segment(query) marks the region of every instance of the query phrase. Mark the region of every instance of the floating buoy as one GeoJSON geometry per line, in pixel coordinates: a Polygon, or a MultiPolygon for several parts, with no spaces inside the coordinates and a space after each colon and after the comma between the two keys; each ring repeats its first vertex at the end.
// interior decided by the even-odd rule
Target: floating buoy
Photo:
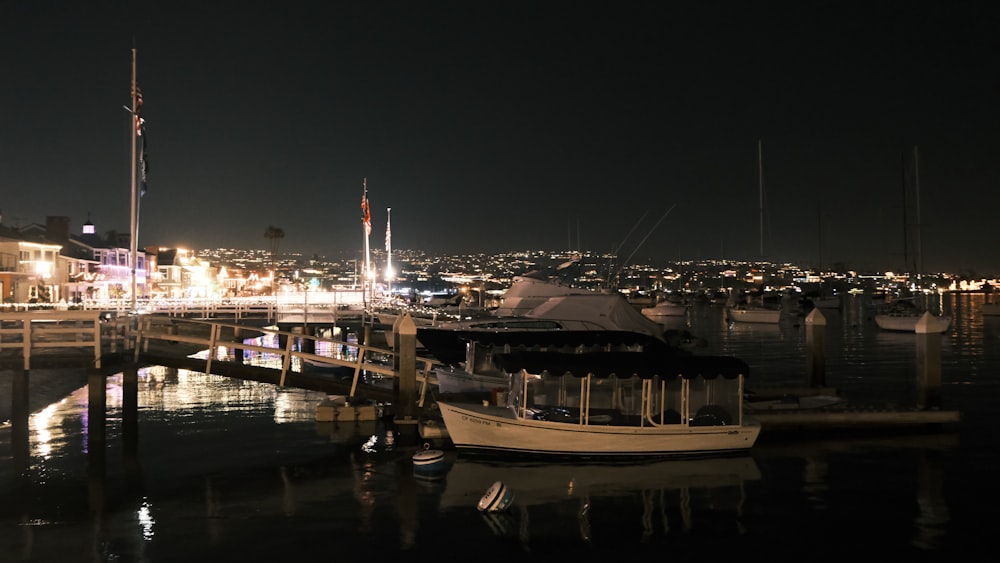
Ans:
{"type": "Polygon", "coordinates": [[[413,454],[412,460],[415,473],[424,474],[424,475],[441,473],[445,468],[445,455],[442,450],[430,449],[430,445],[425,443],[424,449],[413,454]]]}
{"type": "Polygon", "coordinates": [[[478,504],[479,511],[484,512],[498,512],[506,510],[512,503],[515,495],[500,481],[496,481],[481,498],[478,504]]]}

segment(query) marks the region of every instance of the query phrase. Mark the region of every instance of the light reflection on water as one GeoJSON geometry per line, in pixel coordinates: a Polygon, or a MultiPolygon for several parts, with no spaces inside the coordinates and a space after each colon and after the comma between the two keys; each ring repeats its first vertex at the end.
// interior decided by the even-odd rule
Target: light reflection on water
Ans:
{"type": "MultiPolygon", "coordinates": [[[[19,560],[59,560],[97,553],[92,559],[151,560],[196,559],[192,554],[225,552],[234,557],[295,559],[297,554],[331,553],[330,537],[335,537],[337,554],[357,555],[404,550],[430,556],[457,550],[498,556],[601,549],[740,555],[781,546],[782,552],[845,554],[866,545],[893,555],[977,553],[989,531],[980,511],[997,501],[986,492],[1000,463],[992,441],[998,427],[992,406],[1000,379],[999,322],[979,316],[974,295],[948,295],[942,305],[956,316],[953,328],[942,337],[942,366],[945,403],[972,420],[954,433],[762,441],[747,458],[630,465],[483,463],[449,454],[451,464],[443,474],[429,478],[413,474],[408,449],[393,443],[383,422],[358,427],[314,422],[315,410],[325,394],[160,367],[139,370],[139,443],[134,468],[122,446],[122,375],[108,378],[108,430],[102,477],[94,478],[94,457],[87,457],[87,387],[31,417],[31,459],[26,476],[13,475],[10,458],[0,458],[0,494],[12,500],[0,507],[0,549],[19,560]],[[504,481],[516,494],[513,506],[501,514],[480,513],[475,505],[495,479],[504,481]]],[[[861,303],[827,313],[827,383],[846,390],[849,400],[912,399],[915,352],[914,336],[879,332],[868,309],[861,303]]],[[[717,308],[694,308],[679,327],[705,339],[698,353],[730,353],[746,359],[760,384],[804,383],[805,328],[800,321],[774,326],[728,326],[717,308]]],[[[0,447],[10,448],[9,428],[0,431],[0,447]]]]}

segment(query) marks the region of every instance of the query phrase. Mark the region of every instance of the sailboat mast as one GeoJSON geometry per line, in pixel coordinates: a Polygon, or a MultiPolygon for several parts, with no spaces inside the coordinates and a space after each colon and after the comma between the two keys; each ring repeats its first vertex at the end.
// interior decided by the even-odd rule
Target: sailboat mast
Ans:
{"type": "Polygon", "coordinates": [[[901,157],[901,166],[900,170],[901,176],[902,200],[903,222],[903,266],[905,272],[909,267],[909,230],[907,209],[908,193],[908,185],[906,173],[906,156],[904,151],[901,157]]]}
{"type": "Polygon", "coordinates": [[[131,292],[131,311],[136,311],[136,299],[137,283],[136,279],[137,245],[138,214],[137,193],[137,140],[138,114],[137,65],[137,49],[132,47],[131,92],[132,98],[130,127],[131,131],[131,182],[130,189],[131,193],[130,244],[131,292]]]}
{"type": "Polygon", "coordinates": [[[917,267],[917,276],[919,282],[923,271],[922,258],[921,235],[922,227],[921,223],[920,206],[919,166],[918,153],[918,146],[913,146],[914,170],[915,204],[916,226],[916,245],[917,267]]]}
{"type": "Polygon", "coordinates": [[[759,220],[760,242],[760,258],[763,262],[765,256],[764,247],[764,209],[763,186],[762,159],[762,140],[758,139],[758,177],[759,199],[759,220]]]}

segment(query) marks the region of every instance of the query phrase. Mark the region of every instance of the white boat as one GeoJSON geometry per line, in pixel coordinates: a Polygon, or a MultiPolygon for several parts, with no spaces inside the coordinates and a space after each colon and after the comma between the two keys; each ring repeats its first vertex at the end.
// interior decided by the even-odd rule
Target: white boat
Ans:
{"type": "Polygon", "coordinates": [[[927,311],[920,313],[910,314],[888,313],[875,314],[874,319],[879,328],[890,331],[903,332],[918,332],[918,325],[922,322],[920,333],[944,333],[950,328],[951,319],[950,315],[934,315],[927,311]]]}
{"type": "Polygon", "coordinates": [[[462,328],[418,327],[418,340],[442,365],[431,370],[439,393],[471,393],[492,392],[498,388],[506,389],[510,384],[510,374],[495,366],[495,351],[519,348],[574,349],[580,345],[591,346],[599,342],[610,346],[644,350],[661,354],[690,354],[690,351],[668,343],[666,339],[631,331],[594,329],[589,323],[533,319],[497,319],[489,322],[465,323],[462,328]]]}
{"type": "Polygon", "coordinates": [[[916,305],[912,298],[898,298],[879,308],[874,317],[877,326],[884,330],[899,332],[917,332],[918,323],[923,323],[920,331],[926,333],[942,333],[950,329],[951,315],[935,315],[923,308],[916,305]]]}
{"type": "Polygon", "coordinates": [[[658,303],[650,307],[644,307],[640,310],[642,314],[654,320],[659,317],[668,316],[686,316],[687,308],[684,304],[666,300],[658,303]]]}
{"type": "Polygon", "coordinates": [[[471,372],[456,366],[441,366],[431,370],[431,374],[440,394],[481,393],[492,393],[498,389],[506,390],[511,382],[508,374],[496,371],[478,372],[471,372]]]}
{"type": "Polygon", "coordinates": [[[433,370],[441,393],[453,393],[489,391],[509,385],[509,375],[495,369],[490,351],[493,346],[569,346],[600,339],[614,343],[668,349],[664,328],[638,311],[619,293],[597,291],[558,284],[535,273],[518,277],[504,296],[502,305],[492,317],[460,320],[433,326],[417,326],[417,337],[421,345],[442,363],[443,367],[433,370]]]}
{"type": "MultiPolygon", "coordinates": [[[[760,434],[760,423],[743,415],[743,380],[749,368],[737,358],[700,356],[671,356],[649,351],[629,351],[625,346],[610,352],[563,353],[556,351],[519,350],[495,354],[499,366],[512,377],[506,404],[463,403],[437,400],[449,437],[459,452],[583,459],[599,459],[701,456],[713,456],[749,451],[760,434]]],[[[608,349],[603,344],[594,349],[608,349]]]]}
{"type": "MultiPolygon", "coordinates": [[[[900,332],[943,333],[950,328],[951,316],[942,314],[933,314],[926,303],[919,303],[915,300],[917,296],[899,297],[889,300],[877,308],[874,319],[879,328],[890,331],[900,332]]],[[[919,211],[920,206],[918,150],[914,145],[913,150],[913,198],[916,202],[917,215],[915,232],[917,240],[917,271],[922,271],[922,260],[920,238],[921,233],[919,211]]],[[[907,224],[904,205],[904,236],[910,226],[907,224]]]]}
{"type": "Polygon", "coordinates": [[[567,286],[544,277],[538,272],[516,277],[510,288],[504,293],[501,303],[495,312],[495,317],[502,319],[528,319],[553,320],[576,323],[574,328],[584,326],[597,330],[626,330],[662,338],[663,327],[649,319],[628,302],[624,296],[615,291],[603,291],[567,286]]]}
{"type": "Polygon", "coordinates": [[[779,323],[781,319],[782,309],[744,304],[740,304],[727,307],[727,315],[730,322],[755,323],[779,323]]]}

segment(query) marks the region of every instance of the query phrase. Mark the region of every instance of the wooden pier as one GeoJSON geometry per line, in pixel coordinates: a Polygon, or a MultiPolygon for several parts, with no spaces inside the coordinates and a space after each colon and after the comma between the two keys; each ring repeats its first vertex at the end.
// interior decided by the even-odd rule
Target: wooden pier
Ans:
{"type": "MultiPolygon", "coordinates": [[[[86,367],[97,378],[130,371],[145,365],[160,365],[343,396],[354,402],[375,401],[392,403],[397,419],[416,428],[419,411],[429,404],[430,371],[436,360],[416,355],[416,331],[412,319],[401,317],[385,337],[385,346],[374,346],[374,336],[367,332],[360,343],[315,336],[304,330],[287,331],[226,321],[191,319],[168,315],[106,316],[92,310],[0,313],[0,369],[11,370],[17,382],[15,395],[26,393],[28,375],[32,367],[86,367]],[[296,368],[309,360],[322,362],[350,375],[337,377],[321,370],[296,368]],[[391,385],[365,385],[357,375],[364,373],[394,380],[391,385]],[[352,353],[344,356],[316,354],[319,348],[330,350],[352,349],[352,353]],[[259,337],[269,343],[251,343],[259,337]]],[[[888,408],[840,408],[752,413],[763,425],[762,437],[784,432],[804,434],[811,431],[857,431],[884,429],[930,430],[961,422],[961,413],[940,407],[940,365],[934,363],[935,350],[925,350],[918,382],[922,404],[910,409],[888,408]]],[[[827,389],[821,361],[816,361],[816,352],[810,352],[810,387],[794,391],[800,394],[827,389]]],[[[810,341],[822,344],[821,333],[810,333],[810,341]]],[[[24,414],[24,405],[16,405],[12,412],[24,414]]],[[[807,331],[823,326],[807,322],[807,331]]],[[[26,399],[14,396],[15,403],[26,399]]]]}

